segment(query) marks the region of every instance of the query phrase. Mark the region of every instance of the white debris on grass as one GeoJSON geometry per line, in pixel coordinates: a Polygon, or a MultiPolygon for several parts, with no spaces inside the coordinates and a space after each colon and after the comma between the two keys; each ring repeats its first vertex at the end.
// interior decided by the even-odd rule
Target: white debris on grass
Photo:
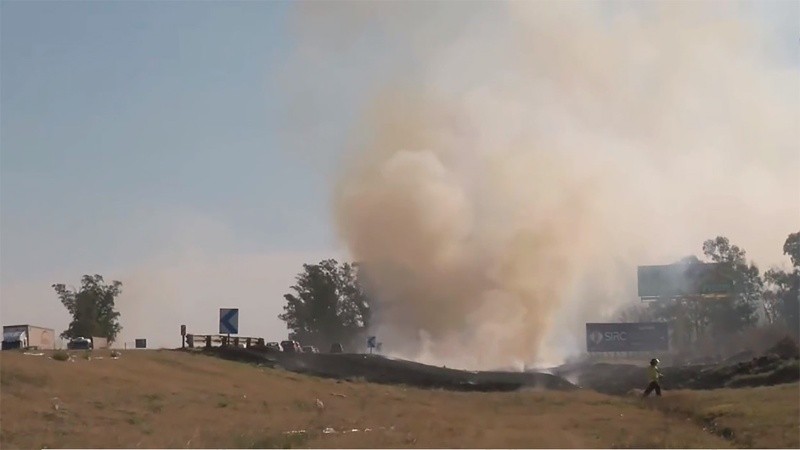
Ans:
{"type": "Polygon", "coordinates": [[[289,430],[291,431],[286,431],[282,433],[286,435],[302,434],[306,433],[306,430],[289,430]]]}
{"type": "MultiPolygon", "coordinates": [[[[379,427],[374,429],[372,428],[357,429],[355,428],[338,431],[331,427],[325,427],[322,431],[323,434],[345,434],[361,432],[384,431],[395,431],[394,425],[389,427],[379,427]]],[[[309,431],[301,429],[302,430],[292,430],[283,432],[284,435],[305,434],[309,431]]]]}

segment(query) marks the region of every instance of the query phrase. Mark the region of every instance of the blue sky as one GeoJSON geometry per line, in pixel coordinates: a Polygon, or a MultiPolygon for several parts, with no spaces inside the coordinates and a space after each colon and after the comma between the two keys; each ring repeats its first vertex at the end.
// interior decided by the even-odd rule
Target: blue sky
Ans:
{"type": "MultiPolygon", "coordinates": [[[[115,255],[115,228],[135,215],[174,208],[201,210],[206,214],[225,217],[245,240],[253,237],[256,245],[274,248],[330,245],[325,208],[326,179],[280,143],[277,138],[277,118],[281,113],[281,86],[269,82],[269,72],[282,64],[291,43],[284,36],[285,5],[281,3],[264,3],[253,9],[244,3],[122,2],[16,3],[3,4],[2,125],[2,223],[3,239],[3,277],[15,277],[75,262],[73,251],[93,240],[92,252],[78,252],[89,263],[133,255],[115,255]]],[[[149,248],[136,246],[135,253],[146,253],[149,248]]]]}
{"type": "MultiPolygon", "coordinates": [[[[242,322],[253,333],[279,340],[285,332],[277,318],[285,291],[302,262],[344,254],[332,225],[329,203],[334,178],[352,121],[370,88],[396,65],[413,58],[377,29],[348,40],[346,51],[318,54],[318,65],[297,65],[298,41],[289,2],[168,2],[164,1],[92,2],[3,1],[1,15],[0,115],[0,278],[2,323],[23,322],[63,329],[68,319],[49,285],[56,282],[77,284],[83,273],[99,273],[130,282],[135,287],[120,299],[126,338],[162,336],[161,328],[184,322],[198,329],[214,329],[216,307],[249,304],[252,312],[242,322]],[[241,287],[174,289],[226,270],[248,272],[241,287]],[[153,273],[175,275],[167,295],[143,299],[134,295],[153,273]],[[177,307],[156,325],[138,320],[137,314],[170,300],[177,295],[177,307]],[[220,300],[219,292],[231,293],[220,300]]],[[[758,10],[783,37],[796,33],[797,2],[767,2],[758,10]]],[[[796,66],[800,55],[792,45],[786,47],[787,61],[796,66]]]]}
{"type": "MultiPolygon", "coordinates": [[[[0,187],[2,243],[3,322],[42,321],[36,306],[61,308],[54,296],[43,298],[51,282],[78,282],[81,273],[117,271],[146,261],[205,219],[234,232],[223,245],[226,251],[279,252],[327,251],[335,246],[327,206],[331,174],[323,169],[335,159],[336,146],[300,153],[289,147],[285,138],[285,106],[291,102],[277,75],[288,60],[293,44],[286,31],[287,3],[271,2],[3,2],[2,9],[2,148],[0,187]],[[15,284],[26,281],[46,286],[36,298],[14,298],[15,284]]],[[[216,244],[203,239],[217,237],[213,230],[190,244],[208,248],[216,244]]],[[[42,323],[59,329],[64,323],[42,323]]]]}

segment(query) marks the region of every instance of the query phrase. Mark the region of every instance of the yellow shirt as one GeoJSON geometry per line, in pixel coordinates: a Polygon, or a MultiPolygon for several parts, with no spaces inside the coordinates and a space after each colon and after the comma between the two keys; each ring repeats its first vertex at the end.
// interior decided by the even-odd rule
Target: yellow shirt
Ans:
{"type": "Polygon", "coordinates": [[[660,376],[661,376],[660,372],[656,366],[649,366],[648,369],[648,377],[649,381],[654,382],[658,382],[660,376]]]}

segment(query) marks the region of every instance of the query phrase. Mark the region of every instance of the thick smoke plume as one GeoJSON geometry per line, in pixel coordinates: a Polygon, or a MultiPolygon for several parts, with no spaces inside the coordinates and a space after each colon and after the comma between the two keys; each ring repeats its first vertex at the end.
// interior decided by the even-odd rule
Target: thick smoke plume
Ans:
{"type": "Polygon", "coordinates": [[[740,11],[719,12],[729,4],[646,3],[632,8],[612,8],[613,4],[562,2],[491,3],[494,11],[460,29],[449,27],[440,34],[421,17],[397,23],[361,9],[358,20],[382,26],[414,55],[406,73],[398,73],[374,92],[352,139],[355,150],[336,187],[335,208],[338,227],[354,259],[364,263],[376,301],[375,330],[388,350],[398,355],[466,367],[484,368],[554,360],[582,343],[582,322],[600,319],[618,304],[635,298],[635,265],[666,263],[698,251],[702,240],[724,233],[766,264],[778,261],[783,238],[800,224],[798,170],[800,165],[797,67],[788,69],[772,60],[775,43],[740,11]]]}

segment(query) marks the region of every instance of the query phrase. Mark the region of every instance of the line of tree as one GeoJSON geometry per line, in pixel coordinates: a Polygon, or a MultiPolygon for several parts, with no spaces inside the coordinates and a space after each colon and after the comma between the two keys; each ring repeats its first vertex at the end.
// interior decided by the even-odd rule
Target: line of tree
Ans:
{"type": "Polygon", "coordinates": [[[746,260],[746,251],[722,236],[703,242],[704,261],[692,255],[679,261],[686,264],[706,262],[718,263],[717,269],[731,281],[732,287],[730,294],[720,299],[705,299],[698,296],[652,302],[647,306],[639,304],[627,308],[621,312],[619,319],[623,321],[639,321],[643,320],[666,321],[673,324],[673,344],[678,349],[692,349],[701,341],[722,352],[733,351],[740,342],[733,338],[745,331],[763,325],[789,333],[796,338],[800,337],[800,232],[788,235],[783,247],[783,253],[791,258],[792,267],[789,271],[773,268],[762,274],[756,265],[746,260]]]}
{"type": "MultiPolygon", "coordinates": [[[[703,301],[698,298],[687,298],[653,303],[649,308],[635,307],[621,312],[620,319],[625,321],[642,320],[669,321],[675,325],[680,346],[690,346],[701,337],[716,336],[723,338],[758,325],[760,315],[767,324],[782,326],[796,337],[800,336],[800,232],[789,234],[782,251],[791,258],[792,268],[787,271],[775,268],[769,269],[762,275],[756,265],[747,261],[745,250],[733,244],[725,237],[720,236],[703,242],[703,253],[707,261],[716,263],[732,282],[732,294],[721,300],[703,301]]],[[[285,322],[290,332],[289,338],[323,348],[333,343],[351,345],[365,337],[371,318],[370,298],[359,275],[359,265],[328,259],[315,264],[304,264],[302,272],[296,276],[296,282],[290,289],[294,292],[284,295],[286,303],[279,318],[285,322]]],[[[69,327],[61,334],[61,338],[100,336],[114,342],[122,329],[115,303],[122,290],[122,282],[116,281],[107,284],[101,275],[83,275],[79,289],[69,288],[64,284],[52,284],[60,300],[72,317],[69,327]]],[[[680,261],[688,264],[702,262],[698,257],[690,256],[680,261]]]]}
{"type": "MultiPolygon", "coordinates": [[[[731,293],[724,298],[711,300],[693,297],[654,302],[647,307],[637,304],[624,310],[617,319],[624,321],[637,321],[644,320],[667,321],[674,325],[677,348],[689,348],[704,339],[720,347],[737,345],[728,337],[763,324],[779,327],[798,337],[800,329],[800,232],[789,234],[782,251],[791,258],[792,267],[789,271],[773,268],[762,274],[757,266],[746,259],[746,251],[722,236],[705,241],[702,247],[704,260],[692,255],[679,261],[686,264],[713,262],[731,283],[731,293]]],[[[306,264],[291,288],[293,292],[285,295],[286,304],[279,318],[285,322],[290,332],[289,338],[323,348],[335,342],[363,345],[371,315],[370,298],[366,292],[356,264],[340,263],[332,258],[315,264],[306,264]]]]}

